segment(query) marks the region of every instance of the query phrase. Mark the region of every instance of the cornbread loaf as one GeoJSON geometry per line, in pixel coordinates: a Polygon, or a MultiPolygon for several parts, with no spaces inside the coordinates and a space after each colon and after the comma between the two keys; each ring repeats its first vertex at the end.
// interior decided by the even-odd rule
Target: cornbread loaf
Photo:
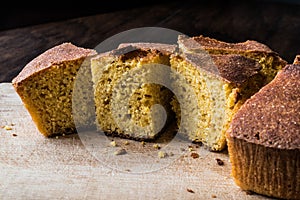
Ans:
{"type": "Polygon", "coordinates": [[[236,183],[244,190],[249,190],[261,194],[284,199],[300,199],[300,81],[300,65],[296,60],[294,64],[290,64],[283,68],[271,82],[265,86],[248,100],[245,103],[235,115],[229,128],[226,135],[230,160],[232,167],[232,175],[236,183]]]}
{"type": "MultiPolygon", "coordinates": [[[[12,81],[13,86],[30,114],[38,129],[44,136],[51,136],[59,134],[65,134],[77,132],[76,131],[75,125],[72,113],[72,94],[76,77],[78,71],[82,66],[82,78],[81,76],[82,85],[92,88],[91,74],[89,64],[89,57],[95,55],[96,51],[79,47],[67,42],[50,48],[35,58],[25,66],[21,72],[12,81]]],[[[92,118],[94,110],[92,110],[87,106],[81,106],[76,106],[75,111],[79,113],[77,117],[78,124],[75,124],[79,127],[90,126],[95,122],[92,118]]],[[[76,94],[77,101],[80,101],[86,99],[85,103],[90,105],[93,93],[89,93],[86,87],[82,92],[79,88],[76,94]]]]}
{"type": "Polygon", "coordinates": [[[163,71],[156,71],[160,65],[169,66],[169,56],[174,51],[175,47],[171,45],[138,43],[137,45],[123,44],[117,49],[99,55],[91,59],[91,65],[94,87],[94,94],[96,110],[96,121],[97,129],[111,135],[115,135],[128,138],[140,140],[149,140],[157,138],[160,134],[163,127],[167,124],[161,115],[151,116],[151,107],[156,104],[162,105],[167,112],[167,119],[171,119],[171,108],[169,103],[173,93],[167,88],[153,82],[146,81],[145,77],[152,72],[156,73],[158,79],[169,76],[163,71]]]}
{"type": "MultiPolygon", "coordinates": [[[[266,46],[255,41],[249,41],[242,43],[227,43],[206,37],[202,36],[188,38],[179,34],[178,40],[180,55],[171,56],[171,67],[186,77],[188,84],[192,86],[197,93],[198,107],[198,126],[196,131],[185,130],[183,134],[187,136],[190,140],[204,143],[210,150],[217,151],[224,149],[226,142],[225,133],[230,123],[233,116],[239,109],[242,104],[262,87],[274,78],[275,74],[287,63],[274,52],[266,46]]],[[[176,112],[177,116],[191,119],[196,116],[197,111],[192,112],[180,113],[178,102],[172,101],[173,108],[176,112]]],[[[179,88],[179,94],[184,96],[185,87],[179,88]]],[[[189,127],[187,120],[187,124],[182,124],[186,127],[189,127]]],[[[176,119],[179,125],[180,120],[176,119]]]]}

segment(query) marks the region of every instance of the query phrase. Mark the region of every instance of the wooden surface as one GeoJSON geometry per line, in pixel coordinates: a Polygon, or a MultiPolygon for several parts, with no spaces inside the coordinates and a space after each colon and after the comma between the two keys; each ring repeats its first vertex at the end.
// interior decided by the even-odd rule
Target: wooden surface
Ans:
{"type": "MultiPolygon", "coordinates": [[[[80,17],[68,20],[48,23],[32,26],[0,31],[0,82],[6,82],[12,80],[30,60],[49,48],[66,41],[70,41],[79,46],[94,48],[105,39],[123,31],[135,28],[149,26],[162,27],[172,29],[183,33],[190,36],[203,35],[230,42],[240,42],[248,39],[252,39],[266,44],[288,61],[292,62],[296,54],[300,54],[300,11],[300,4],[284,3],[284,1],[274,1],[270,0],[262,1],[232,1],[205,0],[197,1],[193,0],[177,1],[172,1],[135,8],[129,8],[108,13],[102,13],[84,17],[80,17]]],[[[82,9],[88,9],[93,3],[82,4],[82,9]]],[[[100,6],[96,4],[95,7],[100,6]]]]}
{"type": "MultiPolygon", "coordinates": [[[[249,195],[236,186],[230,174],[231,168],[227,152],[212,153],[208,151],[201,146],[199,147],[194,144],[180,143],[176,144],[179,154],[173,148],[174,156],[169,153],[169,157],[161,158],[157,157],[157,151],[150,142],[143,145],[139,142],[130,141],[124,148],[131,154],[133,149],[138,153],[147,152],[137,160],[133,160],[129,155],[115,155],[111,152],[102,154],[108,156],[109,160],[92,153],[78,134],[55,138],[46,138],[39,133],[18,96],[14,91],[10,83],[1,83],[0,88],[0,177],[0,199],[70,199],[74,200],[91,199],[199,199],[244,199],[249,200],[269,198],[254,194],[249,195]],[[218,165],[216,159],[224,160],[224,165],[218,165]],[[200,158],[193,158],[191,153],[197,153],[200,158]],[[6,130],[5,126],[11,127],[11,130],[6,130]]],[[[118,148],[112,146],[109,139],[103,138],[102,149],[118,148]]],[[[118,144],[124,144],[125,139],[115,139],[118,144]]]]}

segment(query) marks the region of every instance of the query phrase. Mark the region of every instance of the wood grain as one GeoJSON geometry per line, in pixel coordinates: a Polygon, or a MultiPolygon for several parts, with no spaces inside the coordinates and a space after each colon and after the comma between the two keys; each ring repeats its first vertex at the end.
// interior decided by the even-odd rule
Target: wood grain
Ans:
{"type": "Polygon", "coordinates": [[[251,39],[264,43],[277,52],[287,61],[292,62],[296,54],[300,54],[299,46],[300,44],[300,4],[294,4],[282,3],[274,1],[218,1],[214,0],[208,1],[204,1],[186,0],[184,4],[180,1],[171,2],[149,6],[84,17],[77,18],[69,20],[49,23],[16,29],[9,30],[0,32],[0,82],[9,82],[15,77],[28,62],[41,53],[50,48],[65,41],[69,41],[79,46],[93,48],[105,39],[123,31],[135,28],[149,26],[154,26],[168,28],[178,31],[191,36],[203,34],[203,35],[230,42],[239,42],[251,39]]]}
{"type": "MultiPolygon", "coordinates": [[[[189,145],[185,144],[185,151],[173,160],[172,156],[158,159],[157,157],[150,158],[146,155],[147,161],[142,157],[135,163],[141,166],[139,173],[130,170],[130,161],[123,159],[122,155],[111,157],[111,163],[115,162],[122,166],[128,166],[127,170],[121,172],[118,168],[112,168],[88,150],[79,136],[75,134],[57,138],[46,138],[39,133],[18,96],[14,91],[10,83],[1,83],[0,88],[0,177],[0,199],[70,199],[74,200],[91,199],[211,199],[215,198],[220,199],[270,199],[256,194],[249,195],[236,186],[230,174],[231,167],[229,161],[227,152],[214,153],[208,151],[201,147],[196,148],[195,144],[191,144],[194,151],[187,151],[189,145]],[[142,170],[146,163],[156,165],[162,163],[161,168],[148,172],[142,170]],[[222,159],[225,164],[221,166],[217,164],[216,158],[222,159]],[[190,157],[192,152],[197,153],[199,158],[190,157]],[[6,130],[3,126],[9,126],[13,130],[6,130]],[[163,163],[167,161],[167,166],[163,163]]],[[[130,148],[149,149],[155,153],[159,150],[153,148],[151,143],[147,143],[148,147],[141,146],[140,142],[128,141],[130,142],[126,147],[129,152],[130,148]]],[[[125,140],[119,139],[118,144],[125,140]]],[[[107,143],[108,147],[112,145],[107,143]]]]}

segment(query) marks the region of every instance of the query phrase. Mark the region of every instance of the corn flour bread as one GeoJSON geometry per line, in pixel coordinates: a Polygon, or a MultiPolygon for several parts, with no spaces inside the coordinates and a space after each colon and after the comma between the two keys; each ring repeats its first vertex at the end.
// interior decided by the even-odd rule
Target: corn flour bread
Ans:
{"type": "MultiPolygon", "coordinates": [[[[279,70],[284,61],[275,53],[268,49],[264,45],[264,49],[258,47],[259,43],[255,45],[249,46],[249,44],[239,44],[238,48],[231,44],[218,41],[222,44],[227,44],[230,46],[225,48],[230,53],[207,53],[207,49],[204,49],[204,53],[200,51],[185,51],[192,48],[193,42],[186,43],[180,35],[178,39],[180,52],[173,49],[163,53],[162,49],[169,45],[163,44],[139,43],[121,44],[118,50],[103,54],[93,58],[91,63],[95,93],[95,100],[98,129],[124,137],[147,139],[155,138],[153,123],[148,113],[151,106],[157,103],[163,105],[167,110],[169,115],[174,111],[177,118],[177,123],[179,127],[184,127],[179,134],[195,142],[201,142],[212,151],[219,151],[224,149],[226,145],[225,133],[234,114],[247,99],[265,85],[267,80],[271,80],[274,76],[275,70],[279,70]],[[172,91],[166,90],[161,91],[161,86],[148,85],[132,95],[129,114],[124,108],[124,116],[120,117],[118,121],[125,121],[126,118],[133,119],[137,126],[145,126],[152,124],[151,134],[141,131],[136,133],[134,126],[127,126],[128,130],[127,135],[123,133],[117,123],[114,122],[114,118],[118,118],[111,113],[112,107],[111,101],[112,97],[112,91],[120,78],[131,70],[149,63],[159,63],[170,67],[175,72],[185,79],[185,81],[180,80],[173,75],[175,74],[168,72],[162,75],[170,80],[172,86],[172,91]],[[272,54],[279,62],[268,63],[268,67],[263,67],[266,58],[265,53],[272,54]],[[243,49],[251,49],[259,59],[254,59],[241,53],[243,49]],[[194,94],[193,99],[186,89],[191,87],[194,94]],[[145,96],[150,97],[150,103],[148,99],[146,107],[143,99],[145,96]],[[128,50],[128,44],[132,48],[137,48],[134,51],[128,50]],[[185,101],[185,110],[180,106],[185,101]],[[170,112],[170,108],[169,104],[173,105],[170,112]],[[181,103],[177,102],[180,97],[181,103]],[[185,42],[185,46],[180,45],[185,42]],[[125,50],[126,54],[121,52],[125,50]]],[[[132,91],[126,91],[128,97],[132,91]]]]}
{"type": "MultiPolygon", "coordinates": [[[[266,46],[255,41],[249,41],[242,43],[227,43],[206,37],[201,36],[190,38],[180,35],[178,41],[180,51],[180,55],[171,56],[171,67],[185,76],[188,81],[188,84],[192,85],[197,94],[199,116],[198,117],[198,131],[184,131],[184,133],[190,140],[204,143],[210,150],[219,151],[223,149],[226,145],[225,133],[230,123],[233,116],[239,109],[242,104],[262,87],[274,78],[275,74],[287,63],[274,52],[266,46]]],[[[176,101],[172,101],[173,108],[176,112],[177,116],[191,119],[195,113],[190,113],[180,114],[180,107],[176,101]]],[[[184,87],[180,89],[179,94],[184,96],[184,87]]],[[[177,120],[178,125],[181,120],[177,120]]]]}
{"type": "Polygon", "coordinates": [[[295,60],[295,64],[290,64],[284,67],[272,81],[249,99],[244,104],[234,117],[226,135],[230,160],[232,167],[232,175],[235,181],[242,189],[253,191],[257,193],[279,198],[288,199],[300,199],[300,81],[300,64],[295,60]]]}
{"type": "MultiPolygon", "coordinates": [[[[52,47],[35,58],[25,66],[18,76],[13,79],[12,83],[15,89],[31,116],[39,131],[46,136],[52,136],[58,134],[64,134],[76,132],[72,111],[72,93],[74,86],[74,82],[78,71],[81,66],[87,70],[85,75],[91,76],[88,59],[91,56],[96,54],[95,50],[78,47],[70,43],[62,43],[62,44],[52,47]]],[[[79,116],[82,118],[77,126],[89,126],[95,121],[91,118],[93,110],[86,110],[87,107],[81,107],[76,111],[82,114],[79,116]]],[[[91,98],[84,90],[77,98],[91,98]]],[[[82,80],[92,87],[91,79],[87,79],[82,80]]]]}
{"type": "MultiPolygon", "coordinates": [[[[150,114],[151,107],[156,104],[162,105],[167,112],[167,119],[170,119],[171,109],[169,102],[171,102],[172,92],[161,85],[149,82],[144,78],[149,74],[157,70],[160,65],[169,65],[169,56],[176,48],[171,45],[138,43],[136,44],[123,44],[117,49],[99,55],[91,59],[91,65],[94,87],[94,97],[96,109],[96,121],[97,129],[106,133],[106,134],[113,135],[140,140],[145,140],[154,139],[158,137],[165,122],[162,115],[152,116],[150,114]]],[[[169,76],[163,71],[156,76],[156,79],[163,78],[169,76]]]]}

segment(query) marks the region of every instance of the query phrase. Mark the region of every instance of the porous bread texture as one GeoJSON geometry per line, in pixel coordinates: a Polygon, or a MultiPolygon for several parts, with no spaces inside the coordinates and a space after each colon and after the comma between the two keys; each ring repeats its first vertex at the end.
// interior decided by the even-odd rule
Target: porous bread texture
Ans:
{"type": "Polygon", "coordinates": [[[129,44],[138,50],[128,53],[120,53],[128,44],[120,45],[119,53],[113,52],[103,54],[92,60],[92,70],[95,93],[96,112],[98,129],[113,134],[125,137],[140,139],[149,139],[154,138],[158,135],[154,131],[153,123],[149,114],[151,105],[158,103],[163,105],[168,110],[168,114],[172,113],[169,104],[173,105],[171,109],[176,113],[178,127],[181,135],[195,142],[200,142],[213,151],[220,151],[224,149],[226,145],[225,133],[233,116],[243,103],[247,99],[261,88],[265,83],[265,78],[270,79],[273,75],[273,68],[268,75],[268,69],[263,68],[257,60],[238,54],[207,54],[174,52],[165,54],[156,48],[162,45],[140,43],[136,44],[129,44]],[[172,87],[172,91],[166,90],[166,94],[161,93],[161,86],[145,85],[146,87],[138,89],[135,93],[126,87],[126,80],[124,83],[124,90],[127,100],[131,95],[130,105],[128,111],[124,108],[124,115],[118,117],[112,114],[112,91],[120,78],[125,74],[134,69],[142,66],[148,63],[159,63],[170,67],[172,70],[162,76],[170,79],[172,87]],[[125,135],[116,122],[114,118],[118,118],[117,122],[127,118],[133,119],[136,125],[146,127],[146,132],[140,131],[136,132],[134,127],[130,125],[127,126],[128,130],[125,135]],[[151,97],[150,103],[145,104],[145,96],[151,97]],[[201,56],[207,57],[209,61],[206,64],[201,56]],[[192,95],[187,92],[188,87],[192,91],[192,95]],[[184,78],[179,80],[176,74],[184,78]]]}
{"type": "MultiPolygon", "coordinates": [[[[178,71],[186,75],[189,82],[196,89],[198,96],[198,105],[200,114],[197,134],[187,130],[185,135],[193,141],[205,143],[210,150],[219,151],[223,149],[226,145],[225,133],[228,128],[232,118],[246,100],[258,91],[262,87],[271,81],[277,73],[287,62],[278,56],[278,54],[265,45],[255,41],[248,41],[240,43],[228,43],[200,35],[200,36],[190,38],[183,35],[179,35],[178,42],[180,52],[184,55],[202,56],[207,54],[212,58],[212,62],[216,65],[209,68],[195,62],[191,66],[191,62],[187,62],[185,58],[179,58],[171,59],[171,65],[178,71]],[[227,67],[224,68],[224,63],[230,63],[227,67]],[[253,67],[258,64],[261,66],[261,68],[253,67]],[[235,61],[231,62],[232,58],[236,58],[235,61]],[[214,67],[214,72],[210,73],[211,71],[214,67]],[[248,70],[252,68],[254,71],[248,70]],[[253,63],[255,61],[257,64],[253,63]]],[[[192,118],[193,114],[187,113],[183,116],[180,113],[180,108],[177,101],[173,99],[172,104],[177,116],[192,118]]],[[[176,123],[180,124],[180,118],[178,118],[176,123]]]]}
{"type": "Polygon", "coordinates": [[[248,190],[269,196],[286,199],[300,199],[300,128],[299,130],[300,122],[300,65],[288,65],[282,69],[272,81],[249,99],[244,104],[234,117],[230,126],[226,134],[229,155],[232,166],[232,175],[236,183],[244,190],[248,190]]]}
{"type": "MultiPolygon", "coordinates": [[[[211,61],[198,63],[181,56],[171,56],[171,67],[176,71],[184,76],[186,81],[179,84],[175,93],[181,97],[188,105],[193,106],[192,99],[186,94],[186,87],[192,87],[196,96],[197,109],[182,109],[177,100],[173,99],[172,105],[177,117],[177,123],[179,127],[181,126],[185,127],[180,134],[184,135],[185,137],[194,142],[202,142],[210,151],[220,151],[224,149],[226,145],[225,133],[233,116],[243,103],[247,99],[259,89],[261,77],[258,71],[262,68],[259,64],[253,60],[237,55],[230,55],[214,56],[207,55],[211,61]],[[195,130],[190,130],[192,119],[196,119],[197,125],[195,130]],[[231,70],[236,70],[235,76],[228,76],[231,70]],[[228,70],[225,75],[222,70],[228,70]],[[252,69],[250,73],[246,68],[252,69]],[[189,120],[181,120],[182,117],[189,120]],[[217,73],[212,71],[216,69],[217,73]],[[240,76],[244,78],[239,80],[240,76]]],[[[202,61],[208,58],[201,58],[202,61]]]]}
{"type": "MultiPolygon", "coordinates": [[[[78,70],[82,67],[82,74],[86,77],[81,79],[81,81],[85,82],[85,87],[92,87],[91,74],[89,66],[89,57],[95,55],[96,51],[89,49],[78,47],[70,43],[63,43],[47,50],[35,58],[25,66],[18,76],[13,79],[12,83],[16,91],[19,95],[23,103],[30,114],[40,133],[46,136],[51,136],[72,133],[76,132],[76,129],[72,112],[72,93],[74,88],[74,84],[78,70]]],[[[92,110],[87,107],[81,106],[83,107],[77,107],[78,117],[78,127],[86,126],[90,126],[95,122],[91,117],[92,110]]],[[[77,90],[80,95],[76,95],[78,98],[78,103],[84,100],[81,98],[91,99],[92,94],[78,88],[77,90]]],[[[90,104],[89,99],[85,103],[90,104]]]]}
{"type": "MultiPolygon", "coordinates": [[[[158,127],[165,125],[161,115],[151,116],[150,108],[156,104],[162,105],[167,112],[170,120],[171,108],[169,103],[171,100],[172,92],[160,85],[153,83],[147,83],[145,76],[150,73],[151,67],[147,67],[147,65],[154,67],[157,65],[169,65],[169,53],[147,48],[141,49],[130,46],[99,55],[91,60],[91,64],[94,86],[94,98],[96,109],[96,119],[97,129],[111,135],[117,135],[123,137],[140,140],[149,140],[157,138],[161,132],[158,127]],[[129,75],[136,70],[137,74],[129,75]]],[[[157,76],[166,77],[169,76],[163,72],[157,76]]]]}

